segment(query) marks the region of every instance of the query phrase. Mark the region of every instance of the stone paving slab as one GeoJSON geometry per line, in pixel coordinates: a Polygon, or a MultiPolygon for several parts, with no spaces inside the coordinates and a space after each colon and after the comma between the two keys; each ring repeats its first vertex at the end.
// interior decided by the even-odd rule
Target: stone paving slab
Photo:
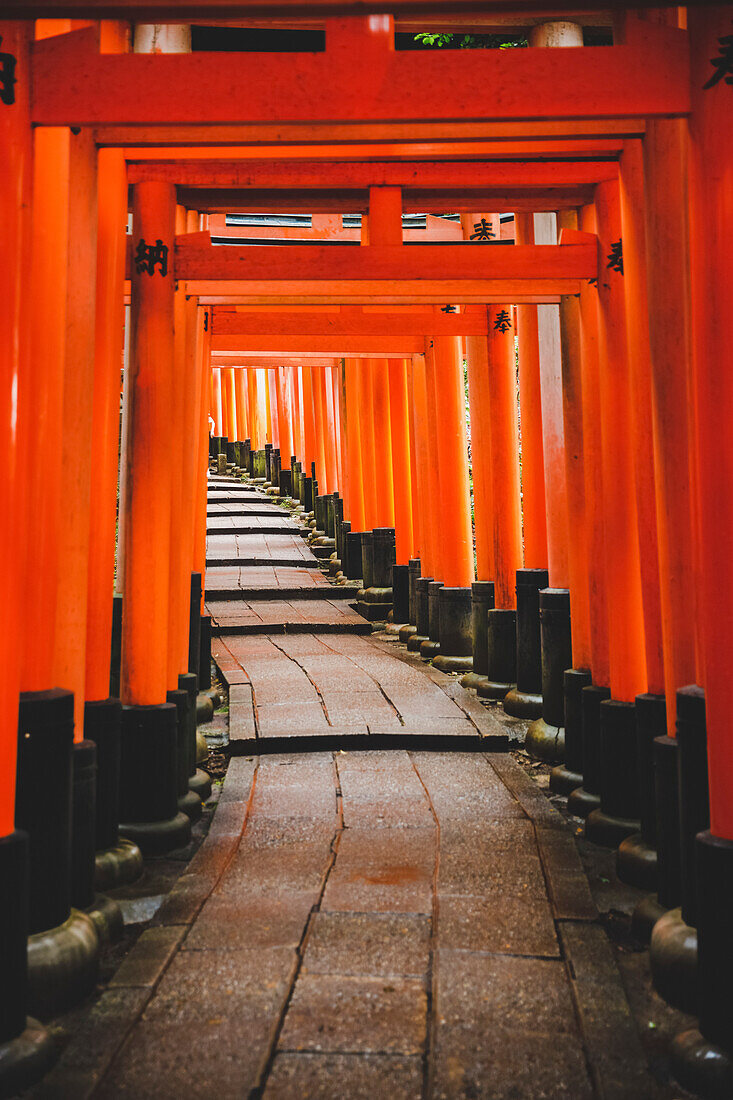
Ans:
{"type": "Polygon", "coordinates": [[[275,1058],[264,1095],[265,1100],[338,1100],[373,1100],[377,1095],[394,1100],[421,1100],[423,1093],[423,1071],[422,1058],[418,1056],[408,1057],[398,1055],[350,1054],[298,1054],[279,1052],[275,1058]]]}

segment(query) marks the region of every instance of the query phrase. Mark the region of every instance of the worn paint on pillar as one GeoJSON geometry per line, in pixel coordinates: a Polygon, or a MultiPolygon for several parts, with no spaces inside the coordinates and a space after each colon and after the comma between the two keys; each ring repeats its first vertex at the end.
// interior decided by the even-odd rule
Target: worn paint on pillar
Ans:
{"type": "Polygon", "coordinates": [[[16,58],[15,102],[0,109],[0,145],[4,151],[4,164],[0,179],[0,207],[3,211],[4,257],[0,270],[0,301],[2,305],[2,336],[0,340],[0,494],[0,511],[6,531],[13,531],[14,537],[0,538],[0,602],[3,608],[3,629],[0,635],[0,836],[5,836],[14,830],[14,816],[18,707],[26,594],[24,576],[26,558],[25,529],[29,501],[25,477],[37,443],[30,416],[23,416],[19,400],[30,395],[23,389],[23,377],[29,375],[28,348],[30,337],[31,186],[33,148],[29,106],[32,23],[0,21],[3,48],[16,58]]]}
{"type": "Polygon", "coordinates": [[[664,693],[664,673],[654,458],[648,442],[653,437],[651,398],[651,358],[647,288],[643,163],[640,140],[626,141],[619,165],[619,173],[627,343],[631,388],[632,451],[635,457],[634,465],[647,677],[647,691],[656,694],[664,693]]]}
{"type": "Polygon", "coordinates": [[[692,342],[697,422],[699,517],[699,594],[698,617],[703,664],[702,677],[706,693],[707,742],[710,788],[711,831],[717,836],[733,841],[733,754],[730,736],[730,692],[733,679],[733,642],[730,629],[730,610],[733,605],[733,448],[721,444],[728,442],[733,421],[733,282],[730,277],[730,243],[733,232],[733,213],[730,182],[733,175],[733,145],[726,138],[730,131],[731,88],[724,64],[724,44],[731,31],[731,8],[720,5],[687,9],[691,62],[690,171],[692,342]]]}
{"type": "Polygon", "coordinates": [[[407,363],[404,359],[389,359],[389,395],[394,501],[396,560],[397,564],[407,564],[413,555],[412,482],[411,471],[407,363]]]}
{"type": "Polygon", "coordinates": [[[90,505],[94,520],[90,529],[88,588],[85,697],[91,701],[105,699],[109,693],[112,622],[112,600],[110,595],[114,584],[117,506],[118,446],[124,315],[124,290],[127,206],[127,178],[124,153],[116,149],[100,149],[98,163],[98,186],[99,190],[94,395],[90,505]]]}
{"type": "Polygon", "coordinates": [[[632,702],[637,694],[646,690],[646,669],[637,519],[633,442],[629,411],[632,394],[627,348],[623,274],[609,263],[613,244],[620,239],[621,229],[618,184],[610,181],[598,184],[595,191],[599,245],[599,346],[604,519],[605,571],[608,606],[610,684],[612,698],[632,702]]]}
{"type": "Polygon", "coordinates": [[[169,586],[170,496],[168,432],[171,393],[174,382],[173,322],[174,316],[174,224],[175,188],[165,182],[141,182],[133,187],[133,237],[142,262],[133,264],[132,277],[131,383],[133,388],[132,419],[127,460],[128,469],[127,520],[125,528],[125,581],[123,609],[121,693],[125,704],[155,705],[165,702],[167,687],[167,640],[169,586]]]}

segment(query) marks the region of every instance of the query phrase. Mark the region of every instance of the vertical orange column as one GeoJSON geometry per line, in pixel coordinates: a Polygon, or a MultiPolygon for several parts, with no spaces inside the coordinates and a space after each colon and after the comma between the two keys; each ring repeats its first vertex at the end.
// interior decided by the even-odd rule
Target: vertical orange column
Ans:
{"type": "Polygon", "coordinates": [[[644,178],[641,143],[637,140],[626,142],[620,161],[620,196],[628,359],[630,367],[632,443],[634,463],[647,681],[647,692],[662,695],[665,683],[664,671],[656,501],[653,451],[648,446],[653,434],[651,398],[651,354],[649,328],[649,306],[647,293],[646,248],[644,217],[644,178]]]}
{"type": "Polygon", "coordinates": [[[286,375],[288,368],[280,368],[276,369],[275,376],[281,459],[282,468],[289,468],[293,450],[292,434],[290,418],[289,397],[286,375]]]}
{"type": "Polygon", "coordinates": [[[493,513],[495,606],[499,608],[513,608],[516,604],[516,570],[521,567],[522,557],[515,360],[514,351],[514,333],[510,307],[492,305],[488,310],[488,336],[489,406],[488,433],[490,438],[491,494],[493,513]]]}
{"type": "Polygon", "coordinates": [[[277,402],[277,388],[276,384],[277,370],[273,368],[268,368],[265,372],[267,383],[267,404],[268,442],[272,442],[273,448],[279,448],[280,443],[279,432],[279,426],[277,402]]]}
{"type": "MultiPolygon", "coordinates": [[[[572,644],[573,667],[577,670],[590,670],[591,660],[588,542],[586,518],[586,482],[584,461],[585,433],[583,418],[583,375],[581,345],[581,308],[580,297],[575,295],[563,295],[560,304],[560,325],[565,472],[569,530],[568,549],[568,580],[571,600],[572,644]]],[[[574,209],[558,213],[558,224],[562,234],[578,232],[578,215],[574,209]]]]}
{"type": "Polygon", "coordinates": [[[86,665],[86,700],[103,700],[109,693],[112,622],[112,596],[115,568],[115,533],[117,513],[118,448],[121,374],[123,354],[124,292],[127,204],[127,176],[123,150],[101,149],[98,163],[98,231],[94,399],[92,424],[90,506],[94,520],[90,529],[87,617],[86,665]]]}
{"type": "Polygon", "coordinates": [[[3,629],[0,633],[0,836],[5,837],[14,831],[14,816],[18,710],[21,671],[20,664],[27,594],[24,581],[25,549],[25,512],[33,503],[25,488],[26,472],[33,451],[24,456],[22,432],[36,445],[35,432],[23,431],[31,426],[18,403],[28,396],[22,380],[29,372],[27,350],[30,337],[30,294],[32,152],[33,148],[29,108],[30,43],[33,31],[33,23],[0,21],[3,49],[16,58],[18,81],[14,103],[3,106],[0,112],[0,145],[4,151],[4,164],[0,179],[0,200],[4,237],[4,261],[0,269],[0,300],[2,312],[2,336],[0,340],[0,488],[0,510],[6,530],[14,534],[0,539],[0,599],[3,609],[3,629]]]}
{"type": "Polygon", "coordinates": [[[689,217],[687,213],[687,125],[681,120],[649,120],[644,139],[648,302],[651,363],[652,413],[661,607],[668,734],[675,735],[677,688],[697,681],[695,633],[696,601],[692,456],[694,398],[690,368],[690,310],[681,307],[689,292],[689,217]]]}
{"type": "Polygon", "coordinates": [[[330,370],[334,412],[336,455],[337,481],[342,497],[346,498],[348,491],[345,478],[345,469],[343,424],[341,412],[342,363],[330,370]]]}
{"type": "MultiPolygon", "coordinates": [[[[584,437],[584,474],[585,496],[584,508],[586,531],[590,643],[590,668],[594,685],[608,688],[610,678],[609,663],[608,596],[605,580],[605,549],[602,427],[597,290],[584,281],[581,285],[580,300],[580,348],[584,437]]],[[[595,207],[587,205],[580,210],[580,231],[595,233],[597,227],[595,207]]]]}
{"type": "MultiPolygon", "coordinates": [[[[542,408],[537,307],[533,305],[518,305],[517,320],[522,466],[522,503],[525,565],[529,568],[546,568],[548,564],[544,461],[542,429],[542,408]]],[[[516,244],[534,244],[533,214],[515,212],[516,244]]]]}
{"type": "Polygon", "coordinates": [[[212,377],[213,401],[212,414],[215,421],[215,434],[220,437],[225,436],[224,414],[222,392],[222,372],[220,368],[213,368],[211,373],[212,377]]]}
{"type": "Polygon", "coordinates": [[[316,474],[320,496],[328,491],[328,471],[326,463],[326,453],[325,436],[327,429],[324,386],[322,368],[310,368],[313,400],[315,431],[315,452],[316,474]]]}
{"type": "Polygon", "coordinates": [[[315,415],[313,388],[313,377],[311,368],[304,366],[301,368],[303,393],[302,392],[303,404],[304,436],[303,458],[306,476],[311,476],[312,464],[316,459],[316,438],[315,415]]]}
{"type": "Polygon", "coordinates": [[[324,452],[326,463],[328,490],[331,493],[338,489],[338,476],[336,442],[337,425],[336,425],[330,367],[322,367],[319,373],[319,378],[323,413],[324,435],[324,452]]]}
{"type": "Polygon", "coordinates": [[[248,403],[250,414],[250,422],[251,444],[252,449],[256,450],[261,448],[261,433],[258,396],[257,376],[256,371],[252,368],[241,368],[246,370],[247,377],[248,397],[248,403]]]}
{"type": "Polygon", "coordinates": [[[202,593],[201,612],[203,615],[204,605],[206,559],[206,530],[208,454],[208,421],[205,397],[208,390],[208,380],[212,373],[210,362],[210,346],[211,332],[210,313],[208,308],[200,309],[197,321],[197,334],[195,354],[201,397],[199,409],[198,447],[196,473],[196,498],[194,518],[193,570],[200,573],[202,578],[202,593]]]}
{"type": "Polygon", "coordinates": [[[21,681],[23,691],[45,690],[52,686],[58,568],[57,544],[62,482],[59,460],[63,436],[63,386],[65,355],[68,259],[70,132],[65,128],[46,127],[34,130],[32,235],[30,292],[31,300],[30,356],[25,379],[20,379],[19,415],[32,418],[24,432],[28,446],[28,471],[27,498],[29,503],[26,556],[27,577],[24,590],[25,629],[21,681]]]}
{"type": "MultiPolygon", "coordinates": [[[[174,297],[174,370],[166,428],[170,491],[169,517],[170,535],[168,560],[169,566],[169,586],[167,640],[167,689],[175,691],[178,687],[178,675],[186,671],[186,665],[180,663],[184,632],[188,622],[188,606],[183,592],[184,580],[188,589],[190,565],[184,558],[184,547],[181,535],[184,485],[183,479],[184,443],[183,419],[187,331],[186,326],[187,314],[186,283],[177,282],[174,297]]],[[[222,371],[222,378],[226,414],[225,433],[229,438],[231,407],[227,371],[222,371]]],[[[175,211],[176,236],[186,231],[187,211],[178,204],[175,211]]]]}
{"type": "Polygon", "coordinates": [[[234,442],[238,437],[237,408],[236,397],[235,372],[233,368],[227,368],[224,373],[225,378],[228,416],[227,435],[229,442],[234,442]]]}
{"type": "Polygon", "coordinates": [[[304,457],[303,446],[303,435],[300,394],[301,384],[300,372],[302,368],[296,367],[289,368],[291,377],[290,384],[293,431],[293,442],[294,454],[297,460],[302,462],[304,457]]]}
{"type": "Polygon", "coordinates": [[[423,575],[431,575],[437,580],[444,580],[442,556],[445,542],[440,533],[442,526],[439,504],[442,496],[441,488],[441,466],[439,458],[441,439],[438,427],[438,416],[436,406],[436,369],[434,341],[427,338],[425,352],[425,371],[426,444],[427,449],[423,483],[424,489],[423,499],[428,512],[430,531],[430,573],[426,574],[423,568],[423,575]]]}
{"type": "Polygon", "coordinates": [[[220,368],[219,372],[221,391],[222,415],[222,434],[229,442],[229,437],[231,417],[231,412],[229,402],[229,392],[227,382],[227,372],[226,368],[220,368]]]}
{"type": "Polygon", "coordinates": [[[469,586],[475,578],[469,480],[465,403],[465,389],[461,340],[455,337],[435,337],[435,361],[438,369],[435,376],[436,418],[439,414],[441,445],[439,456],[441,493],[439,515],[447,533],[442,554],[443,574],[441,578],[448,587],[469,586]]]}
{"type": "Polygon", "coordinates": [[[418,475],[417,466],[418,462],[417,453],[417,436],[414,411],[415,403],[415,385],[414,380],[416,368],[415,359],[406,360],[407,368],[409,432],[411,488],[412,534],[413,555],[417,557],[421,554],[422,530],[420,519],[418,475]]]}
{"type": "Polygon", "coordinates": [[[375,467],[375,444],[373,394],[371,360],[362,358],[358,361],[359,381],[359,415],[358,419],[361,441],[362,474],[364,493],[365,530],[371,530],[378,525],[377,497],[375,467]]]}
{"type": "Polygon", "coordinates": [[[248,398],[246,383],[245,371],[240,368],[235,370],[235,379],[237,414],[237,431],[238,429],[237,441],[242,442],[249,437],[249,421],[248,398]]]}
{"type": "Polygon", "coordinates": [[[618,184],[609,181],[599,184],[596,189],[600,271],[598,292],[599,310],[599,344],[606,586],[608,601],[610,688],[613,699],[629,702],[646,689],[646,669],[635,485],[633,441],[630,422],[631,386],[627,349],[623,275],[608,264],[614,245],[621,237],[620,210],[618,184]]]}
{"type": "Polygon", "coordinates": [[[497,513],[493,506],[491,460],[490,375],[488,359],[488,341],[486,336],[467,336],[466,349],[471,435],[471,459],[473,483],[474,516],[477,574],[479,580],[493,580],[495,572],[494,541],[494,529],[497,513]]]}
{"type": "Polygon", "coordinates": [[[394,503],[394,516],[396,547],[396,560],[398,564],[406,564],[413,555],[413,532],[409,418],[407,364],[404,359],[389,359],[389,394],[394,503]]]}
{"type": "Polygon", "coordinates": [[[146,181],[133,187],[133,238],[152,248],[159,239],[167,253],[153,253],[147,266],[132,265],[131,381],[133,386],[132,427],[127,458],[128,469],[127,522],[125,526],[125,580],[123,606],[121,691],[124,703],[153,706],[165,702],[167,686],[167,638],[169,585],[170,497],[167,426],[174,372],[173,349],[174,293],[174,227],[175,187],[167,183],[146,181]]]}
{"type": "Polygon", "coordinates": [[[390,427],[390,400],[388,359],[372,359],[371,364],[373,395],[373,415],[375,455],[374,476],[376,491],[376,526],[394,527],[395,517],[392,460],[392,445],[390,427]]]}
{"type": "Polygon", "coordinates": [[[730,33],[730,10],[725,4],[688,9],[691,62],[690,171],[692,344],[697,426],[696,440],[699,484],[699,540],[698,621],[701,634],[702,678],[705,689],[712,834],[733,841],[733,754],[730,736],[730,692],[733,679],[733,641],[729,627],[730,609],[733,605],[733,449],[730,445],[730,426],[733,421],[733,284],[730,277],[731,204],[732,148],[729,140],[731,89],[724,62],[724,47],[730,33]]]}
{"type": "Polygon", "coordinates": [[[346,454],[348,466],[347,480],[349,487],[349,507],[344,516],[351,522],[353,531],[365,530],[365,489],[363,477],[360,423],[360,398],[359,361],[349,358],[344,361],[344,378],[345,398],[343,408],[346,442],[346,454]]]}

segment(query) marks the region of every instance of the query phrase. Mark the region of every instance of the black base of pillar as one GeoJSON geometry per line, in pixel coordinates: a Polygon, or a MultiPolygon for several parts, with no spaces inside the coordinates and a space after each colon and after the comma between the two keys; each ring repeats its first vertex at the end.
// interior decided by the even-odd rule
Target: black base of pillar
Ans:
{"type": "Polygon", "coordinates": [[[678,1035],[674,1040],[670,1049],[670,1057],[672,1073],[675,1079],[682,1087],[705,1100],[729,1100],[733,1094],[733,1060],[729,1054],[720,1047],[705,1039],[699,1030],[692,1029],[678,1035]]]}
{"type": "Polygon", "coordinates": [[[486,676],[477,687],[477,693],[480,697],[499,701],[504,699],[509,690],[513,689],[514,684],[494,680],[486,676]]]}
{"type": "Polygon", "coordinates": [[[121,908],[117,901],[102,894],[97,894],[91,906],[84,910],[85,914],[90,917],[94,924],[101,945],[116,943],[121,939],[124,931],[124,920],[121,908]]]}
{"type": "Polygon", "coordinates": [[[434,639],[428,638],[420,644],[419,652],[422,659],[426,661],[430,661],[440,653],[440,642],[434,639]]]}
{"type": "Polygon", "coordinates": [[[567,805],[568,811],[575,816],[584,819],[588,817],[590,813],[594,811],[600,807],[600,795],[588,791],[582,786],[572,790],[568,796],[567,805]]]}
{"type": "Polygon", "coordinates": [[[634,938],[645,945],[650,942],[654,926],[667,911],[660,903],[656,895],[649,895],[638,904],[632,914],[631,928],[634,938]]]}
{"type": "Polygon", "coordinates": [[[526,719],[536,719],[542,715],[542,695],[520,691],[515,687],[507,693],[504,699],[504,710],[509,716],[526,719]]]}
{"type": "Polygon", "coordinates": [[[467,672],[473,668],[472,608],[472,587],[457,587],[445,585],[438,590],[440,653],[434,658],[434,666],[440,671],[448,673],[467,672]]]}
{"type": "Polygon", "coordinates": [[[211,687],[211,616],[202,614],[200,622],[200,647],[198,673],[199,690],[202,692],[211,687]]]}
{"type": "Polygon", "coordinates": [[[478,692],[479,687],[487,682],[488,678],[485,674],[481,674],[473,671],[468,671],[460,680],[461,686],[469,690],[473,690],[478,692]]]}
{"type": "Polygon", "coordinates": [[[548,724],[543,716],[531,723],[525,737],[525,748],[529,755],[548,764],[556,764],[562,761],[564,753],[565,737],[565,731],[564,726],[556,726],[548,724]]]}
{"type": "Polygon", "coordinates": [[[95,857],[95,887],[102,892],[135,882],[143,873],[143,857],[139,847],[131,840],[120,838],[115,846],[97,851],[95,857]]]}
{"type": "Polygon", "coordinates": [[[177,808],[177,717],[175,705],[168,703],[155,706],[124,706],[122,716],[122,743],[120,781],[120,834],[137,843],[144,855],[160,855],[184,846],[189,842],[191,833],[190,819],[177,808]]]}
{"type": "Polygon", "coordinates": [[[393,624],[407,624],[410,616],[409,597],[409,566],[405,564],[394,564],[392,568],[393,614],[393,624]]]}
{"type": "Polygon", "coordinates": [[[96,746],[92,740],[83,740],[74,744],[72,754],[72,869],[71,902],[76,909],[87,910],[95,902],[95,887],[94,883],[95,859],[96,781],[97,777],[96,746]]]}
{"type": "MultiPolygon", "coordinates": [[[[427,636],[416,633],[413,633],[407,638],[406,647],[409,652],[414,652],[419,653],[422,643],[428,640],[427,636]]],[[[414,631],[418,631],[416,627],[414,631]]]]}
{"type": "Polygon", "coordinates": [[[73,909],[68,918],[60,925],[30,936],[28,942],[28,1008],[31,1014],[42,1019],[48,1019],[74,1006],[93,990],[98,980],[100,944],[94,921],[86,913],[73,909]]]}
{"type": "Polygon", "coordinates": [[[644,840],[641,833],[637,832],[625,838],[619,846],[616,859],[616,870],[619,880],[638,889],[656,892],[658,883],[657,876],[657,850],[644,840]]]}
{"type": "Polygon", "coordinates": [[[197,697],[196,710],[196,719],[197,725],[206,724],[212,721],[214,713],[214,706],[212,698],[207,694],[203,693],[199,693],[197,697]]]}
{"type": "Polygon", "coordinates": [[[11,1100],[40,1081],[56,1062],[59,1051],[50,1033],[37,1021],[29,1017],[25,1022],[24,1030],[12,1039],[0,1043],[0,1100],[11,1100]]]}
{"type": "Polygon", "coordinates": [[[198,797],[202,803],[207,801],[211,794],[212,790],[212,786],[210,776],[203,770],[197,768],[196,772],[189,779],[189,787],[198,797]]]}
{"type": "Polygon", "coordinates": [[[621,818],[608,814],[601,808],[592,810],[586,819],[585,830],[585,838],[593,843],[602,847],[617,848],[624,839],[637,832],[639,828],[638,820],[621,818]]]}
{"type": "Polygon", "coordinates": [[[651,936],[649,952],[650,967],[654,988],[667,1003],[689,1014],[697,1014],[699,1007],[698,984],[698,945],[697,930],[683,922],[680,908],[666,912],[655,924],[651,936]]]}
{"type": "Polygon", "coordinates": [[[564,796],[568,796],[574,791],[582,786],[583,778],[581,774],[571,770],[563,763],[552,768],[549,785],[553,793],[564,796]]]}
{"type": "Polygon", "coordinates": [[[472,664],[472,656],[466,656],[462,657],[454,655],[445,654],[441,652],[433,659],[434,667],[443,672],[450,673],[464,672],[471,668],[472,664]]]}
{"type": "Polygon", "coordinates": [[[601,777],[600,783],[601,807],[590,814],[586,820],[585,837],[598,845],[615,848],[627,837],[639,831],[636,750],[637,741],[635,705],[631,702],[608,699],[600,703],[600,755],[601,777]]]}

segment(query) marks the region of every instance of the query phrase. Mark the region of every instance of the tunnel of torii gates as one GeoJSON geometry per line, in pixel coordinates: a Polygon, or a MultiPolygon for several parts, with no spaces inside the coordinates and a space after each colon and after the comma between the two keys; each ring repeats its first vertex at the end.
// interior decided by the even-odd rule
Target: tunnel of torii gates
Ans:
{"type": "Polygon", "coordinates": [[[83,996],[95,982],[100,939],[114,930],[114,905],[98,892],[139,875],[143,856],[182,846],[208,785],[196,763],[196,717],[209,707],[211,622],[204,613],[207,468],[243,473],[299,508],[334,579],[360,582],[357,607],[372,621],[391,620],[402,641],[514,715],[530,717],[527,750],[556,765],[551,778],[595,841],[618,848],[618,875],[648,891],[634,919],[648,937],[656,987],[700,1019],[674,1046],[678,1077],[705,1091],[708,1073],[729,1083],[733,1037],[733,737],[729,713],[733,669],[733,279],[732,10],[726,6],[660,7],[615,13],[612,45],[583,47],[583,27],[594,15],[540,0],[526,19],[513,3],[454,3],[449,27],[530,28],[527,50],[397,52],[393,30],[444,25],[408,0],[394,0],[389,16],[339,0],[322,4],[323,53],[191,53],[187,22],[200,15],[258,26],[314,25],[305,3],[235,0],[196,5],[189,0],[6,0],[0,30],[2,252],[0,373],[2,558],[0,860],[4,902],[0,914],[0,1087],[4,1096],[45,1070],[53,1054],[42,1023],[83,996]],[[264,214],[258,229],[229,225],[232,210],[264,214]],[[311,214],[310,228],[277,227],[275,214],[311,214]],[[361,214],[360,228],[345,228],[342,214],[361,214]],[[429,210],[422,229],[403,216],[429,210]]]}

